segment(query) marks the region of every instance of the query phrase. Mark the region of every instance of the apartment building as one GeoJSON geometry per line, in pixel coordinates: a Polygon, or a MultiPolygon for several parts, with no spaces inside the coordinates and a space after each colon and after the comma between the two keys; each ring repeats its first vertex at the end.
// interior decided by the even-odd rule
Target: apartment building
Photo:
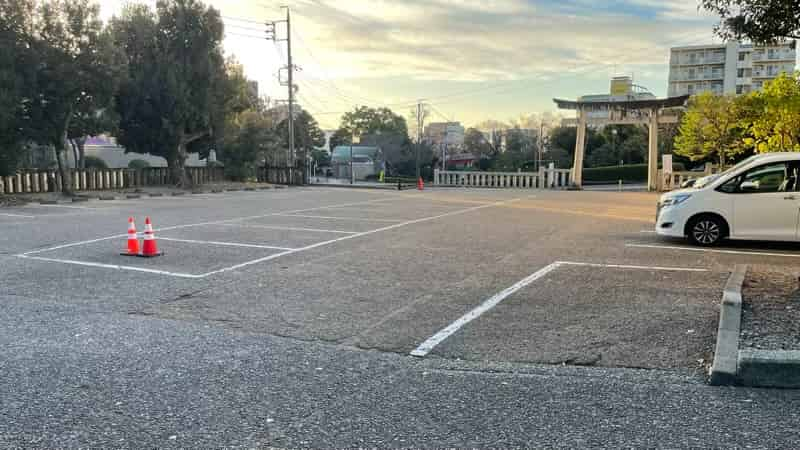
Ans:
{"type": "Polygon", "coordinates": [[[445,144],[449,146],[462,146],[464,141],[465,129],[460,122],[434,122],[425,126],[423,137],[424,141],[434,146],[445,144]]]}
{"type": "Polygon", "coordinates": [[[709,91],[719,94],[734,94],[738,95],[761,89],[765,82],[775,78],[782,72],[792,73],[795,69],[797,56],[794,41],[785,43],[764,46],[734,42],[723,44],[676,47],[671,49],[668,94],[670,96],[691,95],[702,92],[709,91]]]}

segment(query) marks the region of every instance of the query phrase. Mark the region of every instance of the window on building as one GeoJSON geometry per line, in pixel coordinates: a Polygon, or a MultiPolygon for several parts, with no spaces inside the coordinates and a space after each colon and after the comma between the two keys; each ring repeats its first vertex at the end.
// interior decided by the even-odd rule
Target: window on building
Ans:
{"type": "Polygon", "coordinates": [[[687,93],[691,95],[695,93],[695,85],[693,84],[689,84],[687,87],[687,93]]]}
{"type": "Polygon", "coordinates": [[[690,79],[694,79],[696,76],[696,70],[692,68],[693,69],[689,69],[689,75],[688,75],[690,79]]]}
{"type": "Polygon", "coordinates": [[[777,50],[772,48],[768,49],[768,58],[771,59],[775,59],[777,56],[777,50]]]}
{"type": "Polygon", "coordinates": [[[741,69],[741,68],[737,70],[737,77],[740,78],[744,77],[744,69],[741,69]]]}
{"type": "Polygon", "coordinates": [[[743,92],[743,85],[737,85],[736,88],[736,93],[738,94],[742,94],[743,92]]]}
{"type": "Polygon", "coordinates": [[[746,53],[742,52],[740,54],[739,52],[738,59],[740,61],[745,61],[746,59],[746,53]]]}

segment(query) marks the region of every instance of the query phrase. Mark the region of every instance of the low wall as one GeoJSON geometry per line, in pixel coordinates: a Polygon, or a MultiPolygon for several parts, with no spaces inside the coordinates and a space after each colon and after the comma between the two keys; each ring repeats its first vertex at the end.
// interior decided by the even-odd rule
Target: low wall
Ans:
{"type": "Polygon", "coordinates": [[[554,169],[542,169],[538,172],[467,172],[434,170],[434,185],[443,186],[486,187],[501,188],[555,189],[568,187],[571,181],[569,169],[554,169]]]}
{"type": "MultiPolygon", "coordinates": [[[[169,168],[157,168],[131,169],[69,169],[73,191],[84,191],[120,189],[150,186],[172,185],[169,174],[169,168]]],[[[31,193],[58,192],[61,190],[61,177],[57,170],[25,170],[11,176],[0,177],[0,194],[31,193]]],[[[185,169],[194,184],[202,184],[211,182],[224,181],[224,172],[222,168],[196,167],[191,167],[185,169]]]]}

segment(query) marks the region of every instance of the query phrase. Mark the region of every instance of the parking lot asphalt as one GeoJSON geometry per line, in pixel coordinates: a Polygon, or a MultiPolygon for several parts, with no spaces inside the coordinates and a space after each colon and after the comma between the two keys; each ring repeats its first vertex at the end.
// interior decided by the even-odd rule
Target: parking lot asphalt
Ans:
{"type": "Polygon", "coordinates": [[[0,333],[0,445],[77,446],[358,446],[401,447],[464,446],[726,446],[785,447],[796,443],[798,395],[792,392],[715,388],[705,386],[701,372],[713,345],[720,290],[734,263],[756,263],[791,269],[798,264],[799,249],[790,245],[740,243],[705,251],[652,234],[656,196],[644,193],[478,190],[379,191],[311,188],[82,203],[78,205],[31,205],[0,210],[1,297],[5,318],[0,333]],[[152,216],[163,257],[154,259],[121,258],[128,217],[152,216]]]}

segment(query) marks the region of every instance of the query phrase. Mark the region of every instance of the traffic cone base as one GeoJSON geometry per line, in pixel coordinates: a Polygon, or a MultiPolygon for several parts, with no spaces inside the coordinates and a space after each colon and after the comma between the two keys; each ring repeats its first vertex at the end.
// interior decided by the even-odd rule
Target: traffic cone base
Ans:
{"type": "Polygon", "coordinates": [[[165,254],[162,252],[155,252],[157,253],[150,254],[146,254],[140,253],[142,254],[132,255],[142,258],[151,258],[163,256],[165,254]]]}

